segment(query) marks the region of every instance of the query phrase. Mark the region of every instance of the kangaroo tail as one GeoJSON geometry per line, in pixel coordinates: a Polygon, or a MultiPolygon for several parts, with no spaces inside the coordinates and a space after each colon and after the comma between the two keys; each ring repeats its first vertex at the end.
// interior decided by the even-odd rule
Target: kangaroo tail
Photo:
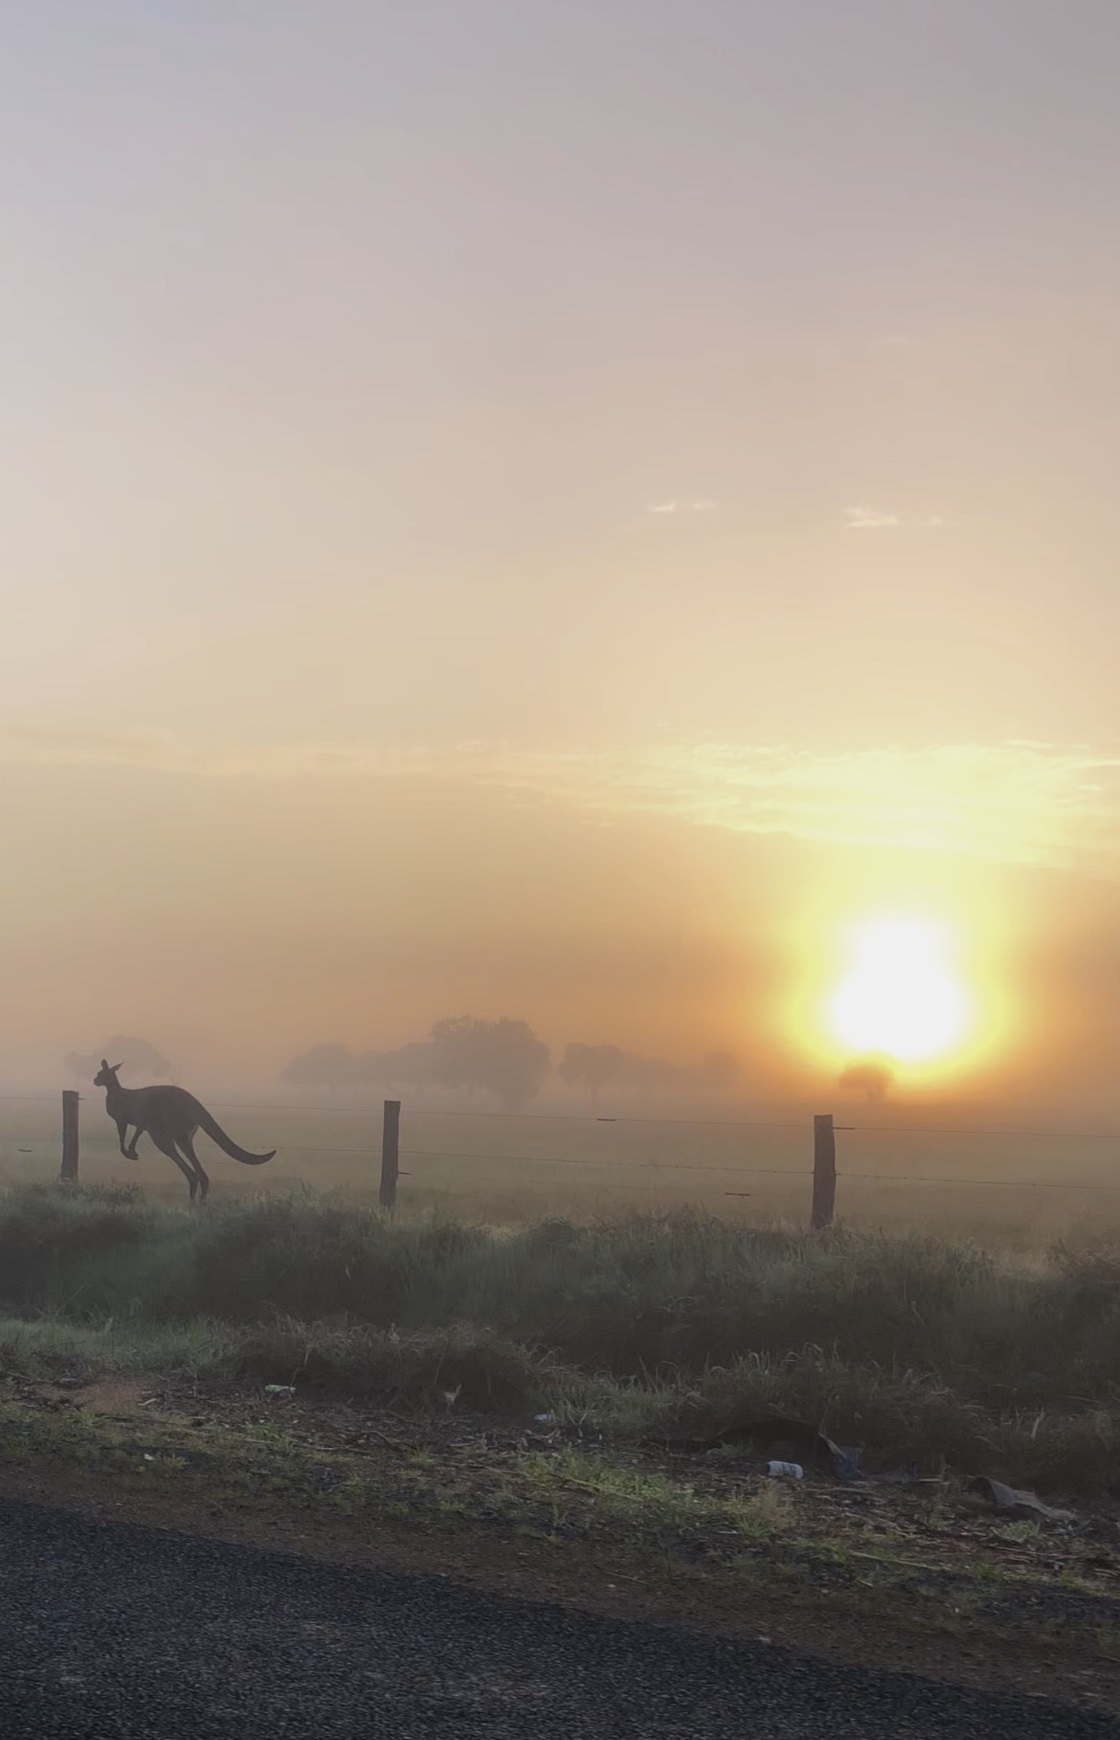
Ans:
{"type": "Polygon", "coordinates": [[[199,1125],[217,1146],[233,1159],[247,1165],[261,1165],[272,1159],[276,1150],[261,1154],[249,1152],[238,1146],[222,1129],[210,1113],[199,1104],[197,1111],[199,1125]]]}

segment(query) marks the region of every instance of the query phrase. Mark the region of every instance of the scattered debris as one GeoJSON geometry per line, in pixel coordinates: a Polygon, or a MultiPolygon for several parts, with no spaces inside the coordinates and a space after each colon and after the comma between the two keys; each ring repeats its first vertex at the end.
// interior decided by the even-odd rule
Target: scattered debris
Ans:
{"type": "Polygon", "coordinates": [[[925,1486],[942,1487],[947,1483],[944,1475],[928,1476],[920,1476],[914,1463],[896,1466],[869,1474],[863,1474],[862,1479],[878,1485],[897,1486],[925,1486]]]}
{"type": "Polygon", "coordinates": [[[989,1477],[979,1476],[969,1482],[968,1490],[984,1497],[1003,1515],[1026,1520],[1044,1520],[1052,1522],[1071,1522],[1077,1520],[1075,1512],[1048,1505],[1032,1492],[1013,1488],[989,1477]]]}
{"type": "Polygon", "coordinates": [[[798,1459],[803,1467],[810,1467],[844,1481],[864,1481],[867,1477],[859,1467],[858,1453],[840,1446],[807,1422],[786,1417],[768,1417],[732,1426],[705,1438],[684,1438],[668,1441],[668,1448],[677,1451],[702,1452],[728,1444],[741,1444],[761,1454],[768,1453],[780,1460],[798,1459]]]}

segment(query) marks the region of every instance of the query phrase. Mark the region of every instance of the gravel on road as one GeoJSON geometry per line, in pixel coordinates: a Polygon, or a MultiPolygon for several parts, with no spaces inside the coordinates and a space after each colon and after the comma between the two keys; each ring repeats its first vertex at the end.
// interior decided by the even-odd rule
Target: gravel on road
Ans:
{"type": "Polygon", "coordinates": [[[1120,1736],[1120,1722],[1104,1713],[968,1690],[913,1677],[827,1663],[761,1642],[740,1641],[670,1624],[616,1619],[469,1590],[442,1578],[365,1569],[100,1520],[11,1500],[0,1502],[0,1653],[0,1735],[48,1740],[205,1740],[289,1737],[491,1740],[741,1740],[877,1739],[1094,1740],[1120,1736]]]}

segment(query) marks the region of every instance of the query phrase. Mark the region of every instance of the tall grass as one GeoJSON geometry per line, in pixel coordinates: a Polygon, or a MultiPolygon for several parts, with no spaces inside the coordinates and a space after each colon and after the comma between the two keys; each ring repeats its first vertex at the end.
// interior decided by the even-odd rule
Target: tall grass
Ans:
{"type": "Polygon", "coordinates": [[[30,1188],[0,1196],[0,1376],[54,1370],[174,1371],[297,1385],[358,1398],[514,1411],[545,1406],[557,1419],[627,1436],[674,1437],[776,1413],[793,1414],[874,1455],[984,1472],[1015,1481],[1099,1492],[1120,1487],[1120,1247],[1056,1248],[1045,1262],[1022,1266],[935,1238],[834,1231],[824,1236],[747,1228],[694,1213],[626,1218],[589,1227],[552,1220],[504,1235],[457,1222],[400,1221],[305,1193],[197,1212],[149,1206],[136,1193],[30,1188]]]}
{"type": "Polygon", "coordinates": [[[408,1332],[469,1321],[547,1351],[574,1366],[615,1377],[668,1373],[691,1378],[751,1355],[777,1362],[815,1348],[822,1357],[937,1379],[966,1400],[990,1406],[1080,1408],[1113,1403],[1120,1387],[1120,1251],[1056,1251],[1046,1265],[1019,1268],[933,1238],[834,1231],[825,1237],[747,1228],[693,1213],[631,1217],[587,1228],[553,1221],[509,1234],[438,1221],[393,1223],[373,1212],[302,1194],[194,1213],[153,1207],[129,1196],[33,1188],[0,1196],[0,1308],[23,1316],[46,1313],[87,1324],[131,1319],[179,1325],[204,1316],[240,1326],[278,1320],[342,1320],[408,1332]]]}
{"type": "Polygon", "coordinates": [[[52,1378],[60,1375],[151,1378],[155,1374],[192,1378],[234,1377],[243,1364],[243,1333],[209,1319],[179,1324],[148,1324],[136,1319],[123,1323],[90,1324],[53,1318],[27,1319],[0,1316],[0,1378],[52,1378]]]}

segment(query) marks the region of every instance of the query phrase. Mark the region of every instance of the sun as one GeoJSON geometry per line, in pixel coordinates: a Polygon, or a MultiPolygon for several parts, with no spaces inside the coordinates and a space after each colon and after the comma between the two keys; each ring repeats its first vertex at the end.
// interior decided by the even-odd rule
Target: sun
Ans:
{"type": "Polygon", "coordinates": [[[855,1053],[882,1053],[902,1064],[917,1064],[935,1060],[959,1045],[971,1024],[970,1000],[952,972],[953,937],[946,927],[932,920],[906,917],[883,917],[861,924],[853,929],[851,967],[828,999],[826,1016],[834,1036],[855,1053]]]}

